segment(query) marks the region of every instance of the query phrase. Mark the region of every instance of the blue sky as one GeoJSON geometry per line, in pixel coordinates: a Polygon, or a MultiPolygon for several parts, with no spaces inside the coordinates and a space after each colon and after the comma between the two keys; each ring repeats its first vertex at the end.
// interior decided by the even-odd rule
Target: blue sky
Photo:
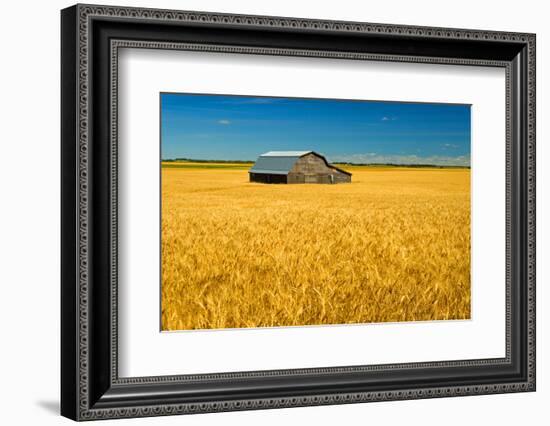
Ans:
{"type": "Polygon", "coordinates": [[[470,141],[471,125],[469,105],[389,102],[257,97],[161,93],[161,150],[163,159],[180,158],[229,160],[254,160],[263,152],[278,150],[312,150],[323,154],[334,162],[457,165],[470,165],[470,141]]]}

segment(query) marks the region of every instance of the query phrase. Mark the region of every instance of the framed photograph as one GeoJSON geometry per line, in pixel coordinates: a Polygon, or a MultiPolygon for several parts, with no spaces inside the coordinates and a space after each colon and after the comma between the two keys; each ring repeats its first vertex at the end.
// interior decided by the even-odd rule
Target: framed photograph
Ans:
{"type": "Polygon", "coordinates": [[[85,5],[77,5],[61,11],[62,87],[62,306],[61,413],[69,419],[84,420],[535,391],[535,35],[518,33],[85,5]]]}

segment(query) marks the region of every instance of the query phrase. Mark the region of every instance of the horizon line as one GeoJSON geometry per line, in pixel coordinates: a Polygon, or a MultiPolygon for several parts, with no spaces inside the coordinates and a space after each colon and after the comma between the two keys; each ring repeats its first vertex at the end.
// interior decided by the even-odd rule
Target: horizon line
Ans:
{"type": "MultiPolygon", "coordinates": [[[[358,163],[346,161],[330,161],[331,164],[342,164],[354,166],[391,166],[414,167],[428,167],[451,168],[466,168],[471,169],[471,165],[436,164],[432,163],[400,163],[382,162],[362,163],[358,163]]],[[[185,161],[199,163],[255,163],[257,160],[231,160],[201,159],[197,159],[182,157],[177,157],[175,158],[165,158],[161,159],[161,162],[168,162],[185,161]]]]}

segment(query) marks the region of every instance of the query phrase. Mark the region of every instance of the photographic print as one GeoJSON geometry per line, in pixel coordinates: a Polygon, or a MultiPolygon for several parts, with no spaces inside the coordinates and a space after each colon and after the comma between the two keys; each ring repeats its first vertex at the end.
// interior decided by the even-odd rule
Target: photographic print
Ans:
{"type": "Polygon", "coordinates": [[[470,247],[471,105],[178,93],[160,93],[161,195],[161,325],[162,331],[264,327],[276,327],[469,319],[471,311],[470,247]]]}

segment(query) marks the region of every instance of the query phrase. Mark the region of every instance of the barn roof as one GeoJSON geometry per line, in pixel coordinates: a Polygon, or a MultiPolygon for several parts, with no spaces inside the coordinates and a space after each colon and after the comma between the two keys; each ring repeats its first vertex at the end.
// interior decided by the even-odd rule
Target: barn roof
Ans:
{"type": "Polygon", "coordinates": [[[286,175],[292,168],[298,159],[313,151],[271,151],[260,155],[253,167],[249,171],[255,173],[276,174],[282,174],[286,175]]]}
{"type": "Polygon", "coordinates": [[[249,171],[249,173],[277,174],[284,175],[289,173],[298,159],[303,156],[312,153],[322,158],[325,162],[327,166],[340,171],[351,176],[351,173],[348,172],[329,164],[325,157],[313,151],[269,151],[259,156],[255,164],[249,171]]]}
{"type": "Polygon", "coordinates": [[[298,158],[309,153],[314,152],[312,151],[270,151],[260,155],[262,156],[260,157],[298,157],[298,158]]]}

